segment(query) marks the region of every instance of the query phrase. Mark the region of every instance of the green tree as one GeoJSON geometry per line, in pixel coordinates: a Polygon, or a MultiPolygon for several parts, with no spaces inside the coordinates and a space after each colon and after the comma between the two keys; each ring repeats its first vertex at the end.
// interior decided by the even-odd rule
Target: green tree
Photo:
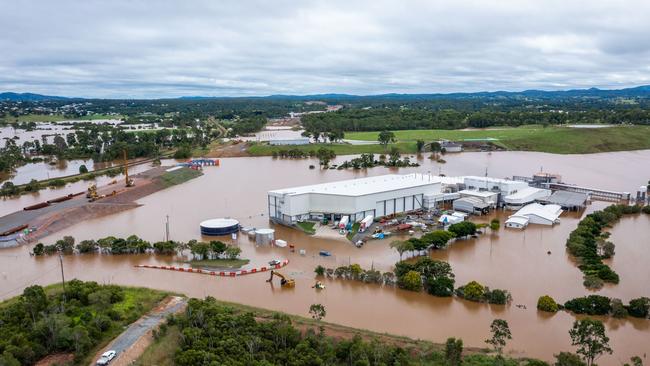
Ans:
{"type": "Polygon", "coordinates": [[[211,241],[210,243],[211,251],[218,257],[222,255],[225,251],[227,249],[227,245],[224,243],[220,241],[211,241]]]}
{"type": "Polygon", "coordinates": [[[453,224],[449,226],[448,230],[452,233],[458,238],[465,237],[471,235],[475,235],[477,228],[476,224],[469,221],[464,221],[459,223],[453,224]]]}
{"type": "Polygon", "coordinates": [[[325,307],[321,304],[311,304],[309,308],[309,313],[313,319],[314,319],[320,322],[325,317],[327,313],[325,307]]]}
{"type": "Polygon", "coordinates": [[[448,231],[442,230],[437,230],[424,235],[419,239],[432,248],[437,249],[445,248],[447,244],[454,236],[454,234],[448,231]]]}
{"type": "Polygon", "coordinates": [[[391,131],[384,130],[379,133],[378,137],[378,141],[381,145],[386,146],[387,144],[395,142],[395,134],[391,131]]]}
{"type": "Polygon", "coordinates": [[[544,295],[539,297],[537,304],[537,309],[541,311],[556,313],[559,309],[558,305],[553,298],[548,295],[544,295]]]}
{"type": "Polygon", "coordinates": [[[572,341],[572,345],[578,347],[577,354],[581,355],[586,362],[587,366],[591,366],[595,363],[593,361],[605,353],[611,354],[613,352],[609,345],[609,337],[606,336],[605,328],[602,322],[594,319],[586,318],[587,319],[576,320],[574,323],[572,328],[569,332],[572,341]]]}
{"type": "Polygon", "coordinates": [[[236,246],[228,246],[225,252],[226,257],[232,260],[236,259],[240,255],[242,251],[241,248],[240,248],[236,246]]]}
{"type": "Polygon", "coordinates": [[[316,155],[319,160],[320,167],[321,166],[327,168],[332,159],[336,157],[336,155],[334,151],[330,149],[327,149],[322,147],[321,146],[316,153],[316,155]]]}
{"type": "Polygon", "coordinates": [[[45,292],[42,287],[37,285],[33,285],[24,289],[21,298],[22,302],[30,315],[34,324],[38,318],[38,314],[46,309],[48,305],[48,300],[45,292]]]}
{"type": "Polygon", "coordinates": [[[45,247],[43,243],[38,243],[34,246],[33,250],[33,254],[36,256],[39,256],[44,254],[44,249],[45,247]]]}
{"type": "Polygon", "coordinates": [[[412,242],[406,241],[400,241],[396,240],[396,241],[391,242],[390,247],[398,251],[400,257],[400,261],[402,260],[402,256],[404,252],[415,250],[412,242]]]}
{"type": "Polygon", "coordinates": [[[637,298],[630,300],[628,308],[629,315],[634,317],[641,318],[647,318],[649,314],[650,310],[650,298],[644,297],[640,297],[642,298],[637,298]]]}
{"type": "Polygon", "coordinates": [[[457,291],[460,297],[472,301],[478,302],[484,300],[485,291],[485,287],[476,281],[471,281],[464,286],[460,287],[457,291]]]}
{"type": "Polygon", "coordinates": [[[392,147],[389,153],[389,160],[388,164],[392,166],[396,166],[398,163],[401,157],[399,149],[396,147],[392,147]]]}
{"type": "Polygon", "coordinates": [[[490,326],[490,330],[492,337],[484,342],[491,345],[498,354],[500,356],[504,347],[506,346],[506,342],[512,338],[511,332],[508,324],[506,320],[500,319],[494,319],[490,326]]]}
{"type": "Polygon", "coordinates": [[[416,142],[417,151],[420,152],[422,152],[423,148],[424,148],[425,142],[422,140],[418,139],[416,142]]]}
{"type": "Polygon", "coordinates": [[[491,220],[490,225],[490,229],[493,231],[498,231],[500,227],[500,220],[497,218],[495,218],[491,220]]]}
{"type": "Polygon", "coordinates": [[[316,275],[321,277],[324,276],[326,269],[322,265],[318,265],[315,269],[314,271],[316,274],[316,275]]]}
{"type": "Polygon", "coordinates": [[[416,271],[409,271],[404,275],[398,278],[398,287],[411,291],[421,291],[422,287],[422,279],[420,273],[416,271]]]}
{"type": "Polygon", "coordinates": [[[448,338],[445,345],[445,359],[450,366],[457,366],[461,365],[462,361],[463,342],[462,339],[448,338]]]}
{"type": "Polygon", "coordinates": [[[80,174],[84,174],[88,173],[88,169],[87,169],[86,165],[82,164],[79,168],[79,172],[80,174]]]}
{"type": "Polygon", "coordinates": [[[578,355],[568,352],[561,352],[553,357],[557,358],[554,366],[586,366],[586,364],[582,361],[578,355]]]}
{"type": "MultiPolygon", "coordinates": [[[[629,360],[632,362],[632,366],[643,366],[643,360],[638,356],[634,356],[629,360]]],[[[629,366],[630,365],[626,363],[625,366],[629,366]]]]}
{"type": "Polygon", "coordinates": [[[197,256],[199,260],[207,258],[211,250],[211,247],[209,243],[203,242],[196,242],[191,244],[190,249],[191,253],[196,256],[197,256]]]}

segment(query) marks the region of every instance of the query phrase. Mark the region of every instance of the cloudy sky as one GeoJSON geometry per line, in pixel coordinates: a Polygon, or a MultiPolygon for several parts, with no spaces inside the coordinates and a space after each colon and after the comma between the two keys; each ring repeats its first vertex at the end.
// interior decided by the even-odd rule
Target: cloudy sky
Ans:
{"type": "Polygon", "coordinates": [[[126,0],[97,1],[1,0],[0,5],[0,91],[33,92],[54,95],[93,97],[170,97],[194,95],[215,96],[334,93],[375,94],[394,92],[415,93],[497,90],[558,89],[593,87],[615,88],[650,84],[650,1],[614,0],[609,1],[541,0],[355,1],[214,0],[154,1],[126,0]]]}

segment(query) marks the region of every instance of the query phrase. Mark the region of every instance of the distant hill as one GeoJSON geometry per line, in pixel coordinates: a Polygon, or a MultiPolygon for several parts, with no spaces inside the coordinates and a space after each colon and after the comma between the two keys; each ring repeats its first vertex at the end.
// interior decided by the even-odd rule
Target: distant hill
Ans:
{"type": "Polygon", "coordinates": [[[65,97],[44,95],[31,93],[20,93],[7,92],[3,93],[0,93],[0,100],[21,101],[35,101],[56,100],[62,100],[71,99],[65,97]]]}
{"type": "MultiPolygon", "coordinates": [[[[379,99],[419,100],[434,99],[462,99],[485,98],[523,98],[546,99],[581,98],[632,98],[637,97],[650,98],[650,85],[644,85],[635,87],[619,89],[600,89],[596,88],[549,91],[543,90],[507,91],[452,93],[438,93],[404,94],[395,93],[372,95],[359,95],[330,93],[306,95],[278,95],[242,97],[186,96],[175,98],[158,98],[161,99],[197,100],[214,99],[277,99],[310,100],[318,99],[325,100],[379,99]]],[[[68,100],[75,99],[79,100],[85,98],[73,98],[27,93],[20,93],[6,92],[0,94],[0,100],[23,101],[68,100]]]]}

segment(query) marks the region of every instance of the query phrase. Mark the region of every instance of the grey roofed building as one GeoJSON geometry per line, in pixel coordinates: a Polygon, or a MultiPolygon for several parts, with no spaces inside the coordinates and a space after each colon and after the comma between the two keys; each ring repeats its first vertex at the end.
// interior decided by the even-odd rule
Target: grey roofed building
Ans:
{"type": "Polygon", "coordinates": [[[487,203],[480,199],[475,197],[465,197],[455,200],[453,203],[453,209],[457,211],[465,212],[469,213],[473,213],[477,212],[486,213],[489,211],[490,205],[491,204],[487,203]]]}
{"type": "Polygon", "coordinates": [[[546,203],[555,204],[560,206],[564,209],[569,210],[576,210],[584,208],[588,199],[588,195],[584,193],[571,192],[567,191],[561,191],[559,190],[554,192],[551,196],[544,200],[546,203]]]}

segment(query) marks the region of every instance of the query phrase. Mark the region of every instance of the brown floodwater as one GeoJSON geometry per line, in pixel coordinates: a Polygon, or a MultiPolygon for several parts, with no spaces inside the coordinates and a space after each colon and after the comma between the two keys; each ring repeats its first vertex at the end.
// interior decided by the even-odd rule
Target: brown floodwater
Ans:
{"type": "MultiPolygon", "coordinates": [[[[554,353],[572,350],[568,332],[576,316],[563,312],[552,315],[539,313],[535,308],[538,297],[547,293],[560,302],[588,294],[582,285],[582,274],[564,250],[564,241],[580,220],[580,214],[564,214],[556,227],[530,226],[523,231],[501,229],[497,233],[455,243],[447,249],[432,253],[433,258],[447,260],[452,266],[459,286],[473,279],[493,288],[508,289],[513,295],[511,306],[493,306],[341,280],[325,280],[326,290],[317,292],[312,289],[314,268],[318,263],[331,268],[352,262],[386,271],[400,258],[389,246],[390,240],[372,241],[359,250],[344,240],[318,239],[284,227],[275,226],[277,237],[308,251],[305,257],[282,248],[258,247],[243,234],[235,241],[243,250],[242,257],[251,259],[251,266],[276,258],[289,258],[291,263],[281,271],[297,279],[296,289],[288,290],[266,284],[267,273],[234,278],[224,278],[149,269],[135,269],[136,264],[173,263],[171,257],[85,255],[65,257],[64,262],[66,278],[149,287],[179,292],[196,297],[213,296],[220,299],[306,316],[311,303],[323,303],[327,309],[327,321],[362,328],[440,342],[451,336],[462,337],[467,346],[483,346],[493,318],[507,319],[514,337],[506,349],[514,355],[525,355],[550,360],[554,353]],[[325,259],[317,255],[320,249],[330,250],[334,256],[325,259]]],[[[266,192],[271,189],[393,172],[383,167],[365,171],[309,170],[313,160],[279,160],[263,157],[221,159],[221,166],[206,168],[204,176],[138,200],[144,206],[99,219],[87,220],[43,240],[48,244],[65,235],[73,235],[77,240],[135,234],[152,241],[163,239],[165,215],[169,215],[172,240],[201,239],[198,225],[203,219],[227,216],[239,219],[243,226],[269,227],[266,212],[266,192]]],[[[566,182],[632,192],[649,179],[650,151],[586,155],[559,155],[513,152],[448,154],[443,165],[423,159],[419,168],[399,169],[400,173],[429,171],[449,175],[484,175],[486,167],[490,176],[530,175],[540,169],[561,174],[566,182]]],[[[611,240],[617,244],[612,266],[621,276],[620,285],[604,287],[599,293],[627,301],[631,298],[650,295],[650,216],[626,217],[612,229],[611,240]]],[[[31,245],[0,251],[0,299],[17,295],[30,283],[48,284],[61,280],[56,257],[34,258],[28,255],[31,245]]],[[[615,353],[600,360],[601,365],[619,364],[650,350],[650,321],[635,319],[604,319],[615,353]]],[[[605,203],[597,202],[588,207],[588,212],[605,207],[605,203]]],[[[503,221],[508,212],[497,212],[503,221]]]]}

